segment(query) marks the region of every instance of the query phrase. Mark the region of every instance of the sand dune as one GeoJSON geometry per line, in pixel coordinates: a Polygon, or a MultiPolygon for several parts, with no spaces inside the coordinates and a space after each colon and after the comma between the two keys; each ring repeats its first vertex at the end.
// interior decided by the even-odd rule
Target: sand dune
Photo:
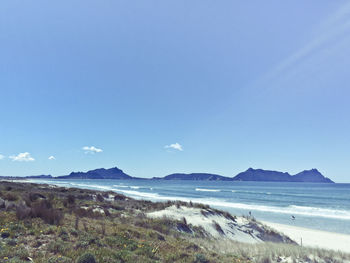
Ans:
{"type": "Polygon", "coordinates": [[[148,213],[147,216],[153,218],[160,218],[165,217],[177,220],[181,220],[185,219],[187,223],[195,226],[202,227],[209,236],[219,239],[228,239],[245,243],[260,243],[266,241],[278,240],[281,242],[293,242],[283,235],[282,235],[268,231],[261,223],[250,220],[244,217],[228,217],[221,213],[208,208],[209,209],[202,209],[195,207],[178,206],[173,205],[162,210],[148,213]]]}

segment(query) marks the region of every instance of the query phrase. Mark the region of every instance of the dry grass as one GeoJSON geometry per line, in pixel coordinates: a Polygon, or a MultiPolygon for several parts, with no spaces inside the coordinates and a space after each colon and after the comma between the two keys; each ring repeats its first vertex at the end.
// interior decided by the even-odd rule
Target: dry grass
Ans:
{"type": "Polygon", "coordinates": [[[224,254],[235,256],[239,258],[243,258],[253,263],[272,262],[285,262],[282,260],[290,260],[290,262],[302,262],[335,263],[343,263],[350,262],[350,254],[337,251],[313,248],[297,246],[292,244],[272,243],[247,244],[226,240],[225,241],[215,240],[216,241],[201,239],[196,239],[197,244],[210,250],[219,251],[224,254]]]}

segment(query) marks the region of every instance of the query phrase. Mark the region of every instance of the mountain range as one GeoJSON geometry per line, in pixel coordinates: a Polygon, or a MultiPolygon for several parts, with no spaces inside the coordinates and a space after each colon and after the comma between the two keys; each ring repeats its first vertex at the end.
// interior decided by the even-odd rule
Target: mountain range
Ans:
{"type": "Polygon", "coordinates": [[[173,173],[175,174],[171,174],[164,177],[154,177],[151,179],[156,180],[198,180],[217,181],[232,181],[232,178],[219,175],[215,174],[205,173],[192,173],[188,174],[184,173],[173,173]]]}
{"type": "Polygon", "coordinates": [[[303,182],[326,183],[334,183],[333,181],[326,177],[321,174],[317,169],[305,170],[299,173],[294,175],[290,175],[289,173],[283,172],[274,171],[250,168],[244,172],[240,173],[233,178],[231,178],[235,181],[254,181],[277,182],[303,182]]]}
{"type": "MultiPolygon", "coordinates": [[[[240,173],[233,177],[227,177],[216,174],[206,173],[175,173],[162,177],[153,177],[148,180],[184,180],[207,181],[251,181],[274,182],[298,182],[321,183],[334,183],[334,182],[320,173],[317,169],[305,170],[299,173],[292,175],[286,172],[249,168],[248,170],[240,173]]],[[[133,177],[123,172],[120,168],[115,167],[109,169],[101,168],[84,172],[73,172],[68,175],[53,177],[50,175],[44,175],[21,177],[0,177],[0,179],[21,179],[25,178],[30,179],[116,179],[123,180],[128,179],[130,180],[143,179],[147,178],[141,178],[133,177]]]]}

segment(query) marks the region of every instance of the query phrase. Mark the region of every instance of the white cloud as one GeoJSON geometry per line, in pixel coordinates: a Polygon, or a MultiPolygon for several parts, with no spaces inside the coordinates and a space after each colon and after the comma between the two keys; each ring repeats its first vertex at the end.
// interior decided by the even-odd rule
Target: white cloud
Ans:
{"type": "Polygon", "coordinates": [[[57,159],[53,156],[49,156],[48,159],[50,160],[54,160],[57,159]]]}
{"type": "Polygon", "coordinates": [[[92,153],[90,154],[99,153],[103,151],[104,150],[95,147],[93,146],[88,147],[90,146],[85,146],[82,148],[85,152],[86,153],[92,153]]]}
{"type": "Polygon", "coordinates": [[[183,151],[183,146],[178,143],[173,143],[175,144],[166,145],[165,148],[170,149],[168,148],[178,150],[180,151],[183,151]]]}
{"type": "Polygon", "coordinates": [[[17,154],[19,155],[13,155],[8,157],[14,161],[22,161],[20,162],[24,161],[27,162],[31,161],[35,161],[35,159],[29,154],[31,153],[26,152],[22,153],[17,154]]]}
{"type": "Polygon", "coordinates": [[[4,155],[0,154],[0,160],[4,159],[6,157],[4,155]]]}

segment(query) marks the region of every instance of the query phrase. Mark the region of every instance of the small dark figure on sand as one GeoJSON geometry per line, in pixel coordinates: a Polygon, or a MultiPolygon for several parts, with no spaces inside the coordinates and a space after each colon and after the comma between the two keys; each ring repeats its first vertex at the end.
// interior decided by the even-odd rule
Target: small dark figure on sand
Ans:
{"type": "Polygon", "coordinates": [[[292,220],[295,220],[296,219],[294,215],[291,216],[292,220]]]}

